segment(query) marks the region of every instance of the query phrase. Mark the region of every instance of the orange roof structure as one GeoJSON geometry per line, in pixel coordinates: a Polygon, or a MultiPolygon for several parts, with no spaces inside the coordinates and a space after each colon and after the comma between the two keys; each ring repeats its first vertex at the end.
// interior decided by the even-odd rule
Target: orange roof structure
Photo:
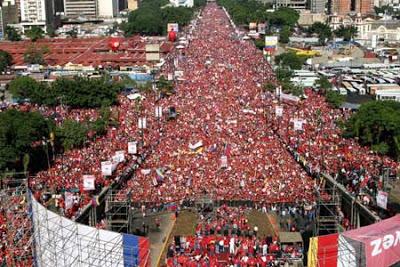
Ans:
{"type": "MultiPolygon", "coordinates": [[[[30,41],[24,41],[14,42],[6,41],[0,42],[0,49],[9,52],[13,57],[13,65],[24,65],[24,54],[29,47],[33,45],[38,49],[45,48],[49,51],[43,56],[47,64],[54,66],[58,65],[62,66],[68,63],[79,64],[86,66],[127,66],[142,65],[146,64],[146,53],[145,49],[146,43],[145,39],[139,36],[126,38],[118,37],[119,44],[118,49],[112,49],[111,44],[116,39],[111,37],[95,38],[43,39],[39,40],[34,43],[30,41]]],[[[160,53],[168,53],[174,46],[169,43],[160,43],[160,53]]]]}

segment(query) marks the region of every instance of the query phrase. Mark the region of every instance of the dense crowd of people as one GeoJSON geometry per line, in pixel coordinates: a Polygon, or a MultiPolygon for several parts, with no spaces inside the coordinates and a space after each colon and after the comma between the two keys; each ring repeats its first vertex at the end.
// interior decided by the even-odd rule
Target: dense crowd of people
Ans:
{"type": "Polygon", "coordinates": [[[278,236],[261,236],[257,225],[250,225],[247,216],[250,210],[249,208],[241,207],[230,207],[223,205],[214,211],[202,212],[198,223],[196,227],[196,232],[194,236],[183,236],[175,237],[168,249],[167,254],[167,266],[280,266],[286,262],[291,262],[295,260],[301,261],[303,253],[303,248],[301,243],[281,244],[278,236]]]}
{"type": "Polygon", "coordinates": [[[15,267],[31,266],[32,264],[31,231],[31,222],[27,213],[28,213],[26,194],[26,187],[18,187],[17,189],[7,190],[1,190],[0,193],[0,266],[17,266],[15,267]]]}
{"type": "Polygon", "coordinates": [[[268,122],[270,126],[277,134],[284,144],[293,150],[296,158],[301,158],[311,173],[318,175],[322,172],[329,174],[345,186],[350,193],[359,198],[361,202],[367,205],[375,202],[374,197],[378,190],[382,189],[382,169],[389,168],[393,175],[399,167],[398,163],[388,157],[379,155],[368,148],[359,145],[355,139],[342,138],[342,129],[337,125],[350,117],[350,111],[331,108],[322,95],[309,89],[305,91],[306,98],[300,102],[286,101],[278,101],[279,97],[270,94],[266,100],[270,102],[267,106],[268,122]]]}
{"type": "Polygon", "coordinates": [[[262,60],[263,54],[249,41],[241,40],[234,35],[232,27],[223,9],[211,4],[204,9],[195,31],[189,37],[189,47],[177,53],[178,62],[174,62],[165,69],[166,74],[179,70],[183,75],[177,83],[176,94],[164,100],[168,106],[176,107],[179,114],[178,119],[165,125],[163,139],[137,172],[134,178],[128,181],[128,187],[132,192],[132,200],[136,202],[162,203],[196,199],[206,194],[217,200],[245,200],[261,202],[290,202],[313,199],[313,181],[295,161],[291,155],[277,139],[271,128],[266,127],[264,112],[264,100],[261,87],[264,82],[274,80],[274,75],[269,65],[262,60]]]}
{"type": "MultiPolygon", "coordinates": [[[[368,197],[381,187],[379,165],[397,169],[397,163],[386,157],[381,157],[361,146],[353,139],[344,139],[336,122],[347,118],[349,113],[332,109],[322,96],[306,89],[306,98],[298,102],[279,101],[278,97],[262,90],[263,84],[268,81],[276,82],[272,69],[263,59],[263,54],[252,43],[238,37],[224,11],[215,4],[208,4],[202,12],[194,30],[188,36],[188,46],[171,54],[162,71],[165,76],[180,75],[174,83],[176,94],[161,99],[152,93],[146,93],[141,101],[130,99],[123,95],[119,96],[118,105],[110,109],[118,115],[118,126],[110,127],[105,135],[97,138],[83,147],[65,152],[63,157],[57,157],[49,169],[38,173],[29,182],[35,198],[47,205],[54,204],[61,214],[74,219],[101,189],[119,180],[122,173],[133,164],[140,163],[139,167],[118,194],[120,198],[131,197],[132,201],[154,206],[173,202],[178,203],[185,200],[195,200],[204,196],[225,201],[247,200],[264,205],[274,203],[313,203],[315,199],[314,189],[319,187],[310,175],[327,172],[331,174],[356,196],[366,192],[362,200],[369,203],[373,199],[368,197]],[[95,179],[95,189],[86,190],[83,175],[92,175],[95,179]],[[104,175],[101,164],[108,161],[116,164],[111,175],[104,175]],[[128,142],[137,141],[137,152],[129,153],[128,142]],[[174,109],[178,115],[177,119],[167,120],[167,113],[174,109]],[[309,174],[295,161],[300,158],[307,163],[309,174]],[[114,157],[119,150],[124,154],[116,163],[114,157]],[[143,163],[140,155],[145,152],[150,154],[143,163]],[[163,116],[155,116],[155,111],[160,106],[163,116]],[[282,113],[278,116],[276,107],[282,107],[282,113]]],[[[275,260],[284,254],[291,259],[301,255],[301,247],[282,248],[277,240],[258,237],[255,229],[250,229],[245,218],[246,208],[235,209],[222,206],[213,218],[204,217],[199,224],[195,237],[188,237],[170,249],[169,266],[196,266],[197,262],[208,263],[222,261],[233,266],[274,266],[275,260]]],[[[21,198],[10,206],[0,206],[0,262],[10,256],[7,252],[11,247],[15,257],[25,254],[27,247],[13,249],[13,245],[22,240],[29,223],[10,214],[22,214],[21,198]],[[10,229],[17,229],[12,234],[10,229]]],[[[48,108],[31,105],[19,106],[23,110],[37,110],[47,117],[53,116],[59,124],[67,118],[78,121],[95,120],[100,114],[95,110],[71,110],[65,107],[48,108]]],[[[304,212],[312,219],[316,212],[313,208],[304,212]]]]}

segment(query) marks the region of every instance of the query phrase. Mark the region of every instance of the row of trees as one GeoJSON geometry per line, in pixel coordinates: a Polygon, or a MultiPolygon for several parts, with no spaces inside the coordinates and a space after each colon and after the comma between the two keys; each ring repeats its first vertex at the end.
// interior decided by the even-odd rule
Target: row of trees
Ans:
{"type": "Polygon", "coordinates": [[[111,113],[109,108],[105,107],[100,110],[100,117],[94,122],[86,121],[81,123],[71,120],[67,120],[60,126],[56,127],[54,121],[50,118],[46,118],[37,112],[23,112],[12,109],[0,113],[0,170],[27,171],[29,166],[31,171],[37,171],[46,167],[51,159],[55,154],[62,153],[73,148],[79,148],[86,144],[89,140],[106,133],[107,127],[111,124],[117,124],[111,118],[111,113]]]}
{"type": "Polygon", "coordinates": [[[357,34],[357,28],[354,26],[346,26],[346,27],[342,25],[337,29],[334,31],[332,31],[329,25],[325,23],[320,22],[316,22],[313,24],[307,29],[308,33],[317,35],[319,39],[319,43],[322,45],[325,45],[327,41],[331,40],[334,34],[337,37],[343,38],[344,41],[350,41],[354,39],[357,34]]]}
{"type": "Polygon", "coordinates": [[[15,99],[28,99],[33,103],[52,106],[63,104],[75,108],[91,108],[104,106],[108,106],[117,102],[117,94],[121,91],[122,87],[121,84],[112,82],[106,77],[96,79],[92,79],[80,77],[75,77],[72,79],[59,78],[50,85],[35,80],[30,77],[18,77],[9,83],[8,88],[15,99]]]}
{"type": "Polygon", "coordinates": [[[345,136],[350,137],[357,137],[362,145],[366,145],[371,146],[372,149],[377,152],[384,155],[388,155],[400,160],[400,103],[393,101],[371,101],[361,105],[360,109],[346,122],[345,136]]]}
{"type": "MultiPolygon", "coordinates": [[[[36,26],[32,26],[30,29],[25,31],[25,35],[33,42],[35,42],[39,39],[40,39],[44,38],[45,34],[41,27],[36,26]]],[[[21,35],[18,30],[13,27],[9,26],[8,25],[5,29],[5,37],[10,41],[19,41],[22,39],[21,35]]]]}
{"type": "Polygon", "coordinates": [[[169,6],[169,2],[166,0],[146,0],[141,4],[140,8],[129,13],[128,22],[121,24],[121,28],[127,37],[134,34],[157,35],[161,35],[166,34],[168,23],[178,23],[180,28],[181,27],[188,25],[192,18],[194,13],[197,8],[206,4],[206,0],[194,0],[194,8],[180,7],[173,7],[169,6]]]}
{"type": "Polygon", "coordinates": [[[273,12],[267,12],[267,8],[268,9],[272,7],[259,1],[251,0],[241,0],[237,1],[233,0],[217,0],[218,4],[225,7],[234,21],[238,25],[247,25],[252,22],[267,22],[270,28],[274,27],[279,28],[286,26],[293,28],[296,24],[299,18],[299,13],[293,9],[289,8],[280,8],[273,12]]]}

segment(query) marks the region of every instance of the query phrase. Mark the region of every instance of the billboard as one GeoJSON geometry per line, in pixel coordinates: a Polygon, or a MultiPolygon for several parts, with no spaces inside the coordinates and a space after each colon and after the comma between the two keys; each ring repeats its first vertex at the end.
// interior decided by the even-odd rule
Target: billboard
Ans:
{"type": "Polygon", "coordinates": [[[278,43],[278,37],[276,36],[265,36],[265,50],[273,52],[275,51],[278,43]]]}
{"type": "Polygon", "coordinates": [[[310,238],[310,245],[308,253],[308,266],[313,267],[323,266],[340,267],[357,267],[361,266],[372,267],[389,267],[399,262],[400,232],[400,216],[399,214],[391,218],[366,226],[357,229],[334,234],[310,238]]]}
{"type": "Polygon", "coordinates": [[[179,32],[179,27],[178,23],[168,23],[167,26],[167,32],[173,31],[175,32],[179,32]]]}

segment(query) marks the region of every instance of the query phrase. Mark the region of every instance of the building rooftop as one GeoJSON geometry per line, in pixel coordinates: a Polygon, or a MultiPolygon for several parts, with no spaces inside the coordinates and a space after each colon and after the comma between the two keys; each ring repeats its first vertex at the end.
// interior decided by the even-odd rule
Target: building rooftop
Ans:
{"type": "MultiPolygon", "coordinates": [[[[58,65],[62,66],[68,63],[79,64],[86,66],[121,66],[146,65],[146,53],[145,49],[146,43],[145,39],[139,36],[135,36],[128,38],[119,37],[115,39],[119,42],[119,48],[112,52],[110,44],[113,38],[88,38],[48,39],[43,39],[33,43],[29,41],[12,42],[6,41],[0,42],[0,50],[4,50],[10,53],[13,57],[14,65],[24,65],[24,54],[29,46],[35,46],[37,49],[46,48],[49,52],[45,54],[44,58],[47,64],[54,66],[58,65]]],[[[172,44],[163,41],[160,45],[160,53],[167,53],[173,48],[172,44]]]]}

